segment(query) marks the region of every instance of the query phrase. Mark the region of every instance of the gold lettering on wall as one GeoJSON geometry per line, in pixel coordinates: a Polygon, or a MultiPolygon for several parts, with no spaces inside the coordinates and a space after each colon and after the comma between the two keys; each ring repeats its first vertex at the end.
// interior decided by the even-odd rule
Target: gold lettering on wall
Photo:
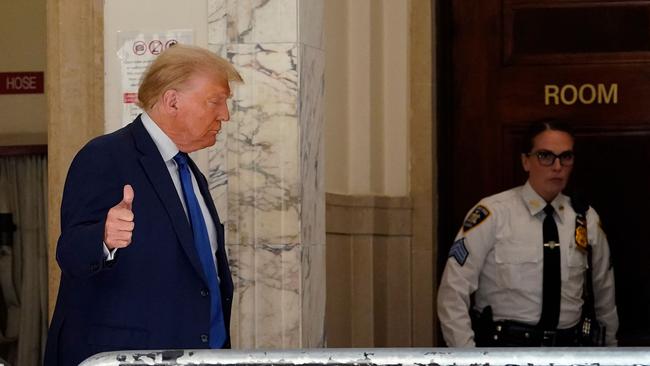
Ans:
{"type": "Polygon", "coordinates": [[[577,103],[586,105],[595,104],[618,104],[618,84],[614,83],[608,85],[600,83],[595,85],[587,83],[588,84],[576,85],[568,84],[562,85],[548,84],[544,86],[544,95],[545,105],[573,105],[577,103]]]}

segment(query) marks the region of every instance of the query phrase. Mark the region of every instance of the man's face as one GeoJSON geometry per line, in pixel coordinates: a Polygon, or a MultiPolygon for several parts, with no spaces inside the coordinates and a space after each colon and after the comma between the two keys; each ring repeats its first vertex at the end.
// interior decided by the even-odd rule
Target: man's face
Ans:
{"type": "Polygon", "coordinates": [[[216,141],[216,136],[220,131],[222,122],[229,121],[229,113],[227,101],[230,96],[230,89],[227,80],[208,73],[198,73],[189,79],[182,89],[178,91],[177,95],[175,119],[171,127],[170,136],[182,152],[193,152],[213,145],[216,141]]]}
{"type": "Polygon", "coordinates": [[[534,139],[532,151],[528,154],[522,154],[522,163],[525,171],[529,173],[529,182],[533,189],[543,198],[548,202],[552,201],[565,188],[572,170],[572,160],[570,164],[561,165],[560,158],[556,158],[550,166],[545,166],[540,160],[537,155],[540,151],[543,155],[550,156],[545,152],[549,152],[559,156],[564,153],[564,156],[572,155],[573,149],[573,138],[566,132],[551,130],[547,130],[537,135],[534,139]]]}

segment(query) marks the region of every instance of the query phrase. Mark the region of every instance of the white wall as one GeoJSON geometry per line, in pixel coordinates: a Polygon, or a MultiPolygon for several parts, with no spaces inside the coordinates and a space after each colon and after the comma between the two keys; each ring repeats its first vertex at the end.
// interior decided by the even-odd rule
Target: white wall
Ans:
{"type": "Polygon", "coordinates": [[[343,194],[366,195],[404,196],[409,194],[408,134],[409,116],[408,62],[409,2],[386,0],[327,0],[325,4],[326,67],[325,84],[326,192],[343,194]]]}
{"type": "MultiPolygon", "coordinates": [[[[45,71],[45,0],[29,0],[13,1],[5,0],[0,2],[0,49],[2,53],[0,60],[0,72],[45,71]]],[[[46,100],[44,94],[20,94],[16,95],[0,95],[0,145],[14,145],[47,144],[47,136],[46,100]]]]}
{"type": "MultiPolygon", "coordinates": [[[[122,127],[121,80],[121,66],[118,54],[119,45],[118,38],[118,31],[124,31],[157,32],[176,29],[190,29],[194,31],[193,37],[195,46],[207,47],[208,35],[208,11],[207,0],[188,0],[184,1],[172,0],[106,0],[104,12],[105,96],[105,131],[110,132],[122,127]]],[[[207,164],[207,149],[193,155],[198,165],[206,172],[207,164]]]]}

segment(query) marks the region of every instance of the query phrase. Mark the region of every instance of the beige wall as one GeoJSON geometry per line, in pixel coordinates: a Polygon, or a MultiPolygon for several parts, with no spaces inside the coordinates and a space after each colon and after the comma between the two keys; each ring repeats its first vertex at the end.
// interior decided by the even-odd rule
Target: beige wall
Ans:
{"type": "Polygon", "coordinates": [[[408,109],[409,105],[408,80],[408,48],[409,30],[408,11],[409,1],[373,0],[328,0],[325,4],[326,65],[325,84],[326,191],[341,194],[372,194],[390,196],[403,196],[409,193],[408,109]]]}
{"type": "Polygon", "coordinates": [[[326,0],[325,5],[324,34],[326,54],[325,75],[325,124],[324,128],[326,160],[325,177],[326,191],[336,193],[348,193],[349,161],[350,141],[354,140],[348,133],[348,90],[347,86],[348,60],[344,57],[348,42],[348,25],[347,0],[326,0]]]}
{"type": "MultiPolygon", "coordinates": [[[[0,59],[0,72],[45,71],[45,0],[23,0],[21,1],[0,1],[0,49],[3,55],[0,59]]],[[[46,102],[44,94],[23,94],[21,95],[0,95],[0,145],[20,145],[47,144],[46,102]]]]}
{"type": "Polygon", "coordinates": [[[432,58],[433,20],[433,2],[428,0],[386,1],[333,1],[326,2],[325,30],[327,53],[326,76],[326,179],[327,285],[326,324],[329,347],[391,347],[414,346],[423,347],[436,345],[435,288],[436,187],[435,182],[435,123],[433,97],[435,62],[432,58]]]}
{"type": "Polygon", "coordinates": [[[327,228],[327,296],[326,313],[327,347],[406,347],[414,345],[413,333],[412,294],[411,277],[413,269],[411,263],[411,203],[409,198],[368,197],[328,194],[326,214],[327,228]]]}
{"type": "Polygon", "coordinates": [[[411,222],[412,226],[411,266],[411,288],[413,299],[412,311],[413,317],[413,346],[438,346],[436,308],[434,307],[437,290],[436,274],[438,205],[437,168],[436,99],[435,88],[436,84],[435,33],[435,2],[427,0],[412,0],[409,15],[410,22],[409,31],[409,92],[410,97],[409,110],[409,124],[411,133],[409,137],[410,155],[410,196],[413,204],[411,222]]]}

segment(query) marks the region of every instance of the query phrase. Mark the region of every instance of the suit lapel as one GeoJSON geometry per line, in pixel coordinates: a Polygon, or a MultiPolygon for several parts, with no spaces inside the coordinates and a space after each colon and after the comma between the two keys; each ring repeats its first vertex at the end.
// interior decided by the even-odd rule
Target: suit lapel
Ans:
{"type": "Polygon", "coordinates": [[[133,128],[132,130],[135,144],[139,151],[143,154],[139,160],[154,189],[160,200],[163,204],[169,216],[173,227],[182,246],[192,265],[202,279],[206,279],[194,244],[192,231],[184,211],[177,192],[172,180],[170,179],[169,172],[154,142],[138,117],[132,124],[133,128]]]}

